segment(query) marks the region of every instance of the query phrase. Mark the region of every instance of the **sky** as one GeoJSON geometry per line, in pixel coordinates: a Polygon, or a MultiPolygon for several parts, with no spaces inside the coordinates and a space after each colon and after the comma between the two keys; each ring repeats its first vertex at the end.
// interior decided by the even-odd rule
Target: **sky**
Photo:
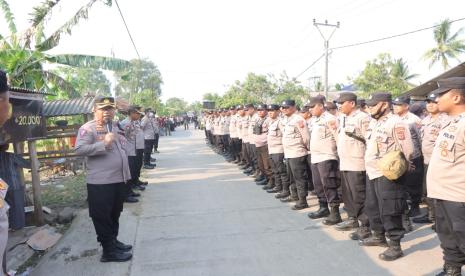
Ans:
{"type": "MultiPolygon", "coordinates": [[[[233,1],[215,0],[118,0],[122,11],[141,57],[150,59],[159,67],[164,83],[162,87],[162,100],[178,97],[190,102],[202,100],[202,95],[209,92],[223,94],[235,80],[244,80],[248,72],[263,74],[272,73],[278,75],[284,71],[291,77],[297,76],[324,52],[324,42],[319,32],[313,25],[313,20],[335,24],[339,21],[341,26],[335,32],[329,43],[333,47],[371,40],[435,25],[443,19],[448,18],[452,20],[464,17],[465,1],[459,0],[426,1],[422,0],[330,0],[323,1],[307,0],[237,0],[233,1]]],[[[395,58],[402,58],[407,61],[411,72],[420,75],[411,82],[419,85],[443,72],[440,64],[429,69],[429,63],[421,58],[427,49],[435,47],[432,30],[427,30],[415,34],[360,46],[336,50],[331,53],[329,64],[329,85],[340,83],[349,84],[348,78],[353,78],[362,71],[366,62],[376,57],[379,53],[388,52],[395,58]]],[[[73,30],[72,35],[63,36],[60,45],[50,52],[54,53],[68,53],[113,56],[129,60],[137,57],[116,6],[109,7],[99,2],[94,5],[87,20],[83,20],[73,30]]],[[[45,32],[50,34],[90,0],[62,0],[54,10],[45,32]]],[[[30,12],[41,0],[7,0],[15,16],[19,31],[26,29],[29,25],[30,12]]],[[[311,76],[324,76],[324,59],[322,59],[297,79],[307,86],[312,83],[311,76]]],[[[465,20],[453,24],[453,32],[465,26],[465,20]]],[[[1,16],[0,23],[0,33],[6,34],[6,24],[1,16]]],[[[323,31],[326,36],[332,29],[324,27],[323,31]]],[[[459,61],[451,61],[454,67],[459,61]]]]}

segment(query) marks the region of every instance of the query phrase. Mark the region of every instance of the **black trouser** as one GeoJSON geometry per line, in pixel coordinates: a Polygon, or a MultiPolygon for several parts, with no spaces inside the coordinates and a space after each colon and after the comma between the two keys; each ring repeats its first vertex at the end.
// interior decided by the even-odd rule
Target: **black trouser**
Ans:
{"type": "Polygon", "coordinates": [[[248,152],[249,152],[252,163],[254,170],[256,170],[258,166],[257,163],[257,156],[256,147],[254,143],[249,143],[248,145],[249,149],[248,152]]]}
{"type": "Polygon", "coordinates": [[[125,183],[115,183],[113,184],[87,184],[89,212],[89,215],[92,219],[97,236],[97,241],[101,243],[105,247],[115,239],[117,238],[119,230],[119,218],[123,208],[123,204],[125,197],[125,183]]]}
{"type": "Polygon", "coordinates": [[[314,189],[313,181],[312,177],[311,162],[311,154],[308,154],[307,157],[307,169],[308,183],[307,188],[308,186],[308,191],[313,191],[314,189]]]}
{"type": "Polygon", "coordinates": [[[238,143],[239,139],[237,138],[230,138],[230,153],[232,157],[237,158],[239,152],[238,147],[238,143]]]}
{"type": "Polygon", "coordinates": [[[230,141],[229,134],[224,134],[226,135],[221,135],[221,137],[223,145],[223,152],[228,153],[230,153],[230,141]]]}
{"type": "Polygon", "coordinates": [[[283,190],[283,186],[285,185],[289,188],[289,177],[287,173],[286,166],[284,163],[284,153],[278,153],[274,154],[270,154],[272,168],[273,174],[275,181],[275,186],[277,190],[283,190]]]}
{"type": "Polygon", "coordinates": [[[339,204],[341,201],[338,191],[339,184],[338,177],[338,160],[327,160],[319,163],[312,164],[311,167],[312,171],[314,188],[320,203],[339,204]]]}
{"type": "Polygon", "coordinates": [[[397,241],[401,239],[405,234],[405,230],[402,223],[402,216],[407,207],[406,205],[404,185],[403,182],[406,180],[402,178],[396,181],[392,181],[383,176],[372,180],[367,179],[366,192],[365,211],[368,216],[371,229],[374,231],[381,233],[386,233],[386,235],[389,239],[397,241]]]}
{"type": "Polygon", "coordinates": [[[210,145],[214,145],[213,136],[211,130],[206,130],[206,133],[208,141],[210,144],[210,145]]]}
{"type": "Polygon", "coordinates": [[[141,170],[143,165],[144,151],[144,149],[136,149],[136,158],[137,174],[137,178],[139,179],[141,174],[141,170]]]}
{"type": "Polygon", "coordinates": [[[288,158],[288,160],[292,174],[294,180],[296,185],[297,195],[299,199],[299,203],[306,204],[307,202],[306,198],[308,193],[307,182],[308,184],[307,167],[306,169],[307,159],[307,155],[295,158],[288,158]]]}
{"type": "Polygon", "coordinates": [[[290,165],[289,158],[287,158],[286,161],[285,166],[286,164],[286,170],[288,177],[289,181],[287,182],[283,182],[283,193],[291,193],[289,194],[293,197],[298,197],[297,194],[297,190],[295,181],[290,165]]]}
{"type": "Polygon", "coordinates": [[[270,163],[270,157],[268,151],[268,146],[267,145],[260,147],[256,147],[257,157],[257,161],[258,167],[262,174],[266,176],[268,180],[272,180],[272,182],[273,183],[274,183],[274,179],[273,181],[272,178],[273,174],[270,163]]]}
{"type": "Polygon", "coordinates": [[[415,171],[407,171],[405,181],[406,186],[406,190],[413,204],[420,204],[422,196],[423,178],[424,170],[423,157],[419,157],[412,160],[412,162],[415,167],[415,171]]]}
{"type": "Polygon", "coordinates": [[[443,258],[446,263],[451,265],[460,267],[465,265],[465,202],[457,202],[435,199],[436,211],[436,229],[443,251],[443,258]]]}
{"type": "Polygon", "coordinates": [[[248,166],[252,166],[252,160],[249,153],[249,143],[243,143],[242,148],[243,157],[245,161],[248,166]]]}
{"type": "Polygon", "coordinates": [[[366,171],[341,171],[342,193],[342,200],[349,216],[360,220],[363,226],[368,226],[369,224],[368,218],[366,214],[364,209],[365,205],[366,193],[366,171]]]}
{"type": "Polygon", "coordinates": [[[152,146],[154,146],[154,150],[156,151],[158,150],[159,140],[159,133],[155,133],[154,145],[152,146]]]}
{"type": "Polygon", "coordinates": [[[151,164],[150,159],[151,161],[151,156],[153,149],[153,148],[155,141],[154,139],[145,139],[144,157],[144,165],[149,165],[151,164]]]}
{"type": "Polygon", "coordinates": [[[129,196],[132,192],[132,190],[136,185],[139,181],[138,171],[138,167],[137,156],[128,156],[128,161],[131,177],[130,181],[125,185],[126,189],[126,196],[129,196]]]}
{"type": "Polygon", "coordinates": [[[428,206],[429,216],[433,221],[435,217],[435,205],[434,200],[428,197],[427,196],[427,178],[428,164],[424,164],[423,184],[422,197],[428,206]]]}

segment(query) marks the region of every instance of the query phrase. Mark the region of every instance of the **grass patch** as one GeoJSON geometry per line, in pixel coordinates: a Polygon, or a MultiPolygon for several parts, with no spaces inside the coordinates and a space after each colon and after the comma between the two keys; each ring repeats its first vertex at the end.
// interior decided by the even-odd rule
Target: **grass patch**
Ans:
{"type": "Polygon", "coordinates": [[[70,177],[63,180],[57,185],[42,186],[42,204],[51,208],[72,207],[82,207],[86,205],[87,192],[85,174],[78,174],[80,175],[70,177]]]}

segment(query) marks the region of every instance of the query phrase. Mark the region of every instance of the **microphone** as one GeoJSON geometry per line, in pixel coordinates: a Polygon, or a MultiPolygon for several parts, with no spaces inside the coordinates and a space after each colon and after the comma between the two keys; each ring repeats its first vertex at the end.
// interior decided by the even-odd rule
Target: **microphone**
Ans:
{"type": "Polygon", "coordinates": [[[112,121],[111,119],[107,119],[106,121],[105,119],[105,125],[108,133],[111,133],[112,131],[112,125],[113,127],[112,121]]]}

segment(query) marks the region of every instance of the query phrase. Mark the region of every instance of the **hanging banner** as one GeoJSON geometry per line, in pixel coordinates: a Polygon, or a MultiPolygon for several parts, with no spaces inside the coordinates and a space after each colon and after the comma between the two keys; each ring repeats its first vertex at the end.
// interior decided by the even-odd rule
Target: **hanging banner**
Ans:
{"type": "Polygon", "coordinates": [[[15,142],[18,142],[42,138],[46,136],[46,123],[45,118],[43,115],[43,95],[39,94],[15,92],[10,91],[10,107],[9,118],[0,129],[0,144],[15,142]]]}

